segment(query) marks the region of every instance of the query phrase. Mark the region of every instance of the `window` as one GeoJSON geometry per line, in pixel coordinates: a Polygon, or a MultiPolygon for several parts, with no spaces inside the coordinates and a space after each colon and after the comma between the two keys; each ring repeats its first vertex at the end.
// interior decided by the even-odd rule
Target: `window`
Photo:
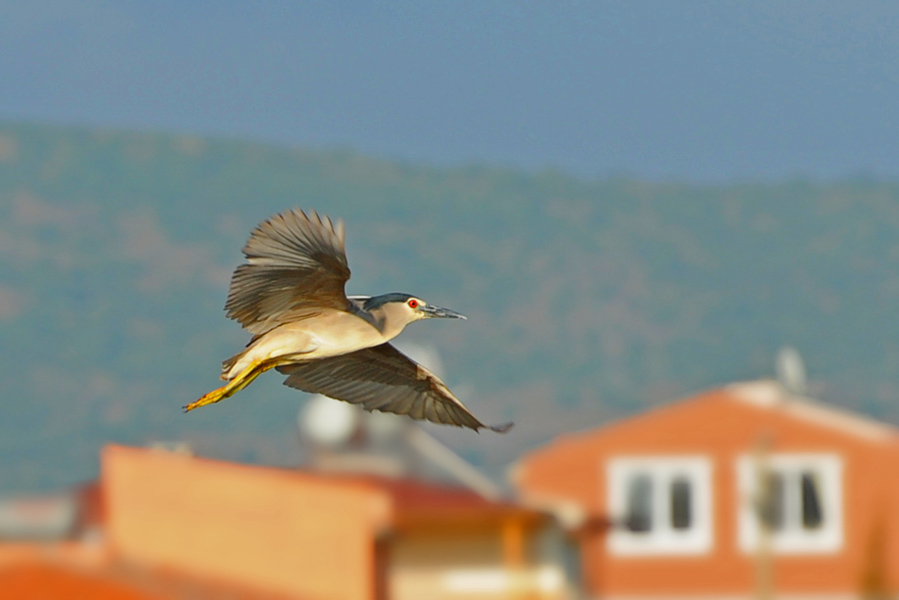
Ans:
{"type": "Polygon", "coordinates": [[[746,454],[737,459],[738,494],[739,506],[738,541],[743,552],[752,552],[757,549],[762,528],[766,526],[770,536],[771,550],[780,554],[816,553],[830,553],[838,551],[842,545],[842,462],[838,456],[831,454],[772,454],[761,459],[746,454]]]}
{"type": "Polygon", "coordinates": [[[678,477],[672,481],[671,488],[671,524],[672,528],[680,530],[689,529],[691,524],[690,481],[685,477],[678,477]]]}
{"type": "Polygon", "coordinates": [[[638,473],[628,481],[627,514],[624,524],[630,532],[647,532],[652,530],[652,479],[644,473],[638,473]]]}
{"type": "Polygon", "coordinates": [[[668,457],[619,457],[611,459],[607,465],[608,509],[614,525],[608,537],[609,551],[619,555],[678,554],[695,554],[707,552],[712,546],[711,485],[711,463],[708,458],[694,456],[668,457]]]}
{"type": "Polygon", "coordinates": [[[822,515],[820,505],[820,479],[815,472],[808,471],[801,473],[800,477],[801,487],[801,499],[802,521],[803,527],[807,530],[816,530],[822,528],[822,515]]]}

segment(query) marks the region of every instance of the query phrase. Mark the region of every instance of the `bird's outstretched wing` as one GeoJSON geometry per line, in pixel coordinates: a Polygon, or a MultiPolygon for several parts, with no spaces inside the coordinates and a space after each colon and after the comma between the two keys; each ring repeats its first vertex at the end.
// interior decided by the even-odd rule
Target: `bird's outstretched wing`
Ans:
{"type": "Polygon", "coordinates": [[[377,346],[335,357],[290,364],[277,367],[278,371],[289,376],[283,384],[310,393],[318,393],[336,399],[358,404],[369,410],[376,410],[410,416],[415,419],[476,429],[486,428],[498,432],[506,432],[513,423],[493,426],[483,424],[456,398],[439,378],[401,353],[388,343],[377,346]]]}
{"type": "Polygon", "coordinates": [[[236,320],[251,333],[260,335],[283,323],[309,314],[317,308],[327,307],[346,310],[349,304],[343,288],[350,275],[345,254],[343,221],[334,222],[312,211],[308,214],[298,209],[292,209],[272,217],[259,225],[252,233],[243,250],[248,262],[234,270],[225,309],[228,317],[236,320]]]}

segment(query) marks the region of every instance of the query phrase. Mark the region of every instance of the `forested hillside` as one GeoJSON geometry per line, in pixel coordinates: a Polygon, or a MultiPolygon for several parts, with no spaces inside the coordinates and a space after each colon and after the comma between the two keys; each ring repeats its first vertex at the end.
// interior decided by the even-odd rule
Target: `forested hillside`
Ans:
{"type": "Polygon", "coordinates": [[[179,407],[218,385],[218,365],[248,338],[222,311],[231,270],[242,260],[240,249],[253,225],[291,205],[309,208],[346,220],[351,293],[410,292],[467,314],[469,321],[413,324],[403,336],[439,349],[451,384],[478,415],[488,421],[514,419],[518,426],[506,436],[429,428],[471,459],[494,469],[559,432],[587,427],[731,380],[771,376],[777,348],[790,343],[803,352],[817,396],[899,423],[899,185],[861,179],[833,183],[789,182],[708,187],[614,179],[588,183],[557,172],[525,173],[484,166],[437,168],[371,159],[348,152],[316,152],[228,140],[8,123],[0,125],[0,361],[0,491],[59,486],[89,478],[96,472],[98,450],[105,441],[141,443],[159,439],[189,439],[203,454],[286,465],[297,458],[295,415],[304,398],[271,373],[234,398],[184,416],[179,407]]]}

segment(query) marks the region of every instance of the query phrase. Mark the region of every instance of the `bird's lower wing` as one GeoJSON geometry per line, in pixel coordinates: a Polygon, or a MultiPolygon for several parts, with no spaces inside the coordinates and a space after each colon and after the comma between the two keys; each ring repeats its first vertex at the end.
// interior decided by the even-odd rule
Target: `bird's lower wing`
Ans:
{"type": "Polygon", "coordinates": [[[376,410],[409,416],[414,419],[477,429],[485,428],[499,432],[506,432],[513,423],[492,426],[483,424],[456,398],[439,378],[407,357],[391,345],[386,343],[381,345],[340,356],[279,366],[276,370],[288,376],[283,384],[306,392],[319,394],[360,405],[369,410],[376,410]]]}

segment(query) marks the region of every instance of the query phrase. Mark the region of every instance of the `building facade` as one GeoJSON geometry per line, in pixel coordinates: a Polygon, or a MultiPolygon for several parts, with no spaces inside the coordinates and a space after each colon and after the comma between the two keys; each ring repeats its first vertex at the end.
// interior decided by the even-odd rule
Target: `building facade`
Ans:
{"type": "Polygon", "coordinates": [[[579,543],[586,595],[596,598],[884,598],[899,585],[899,534],[895,522],[899,511],[899,433],[893,428],[789,394],[776,382],[752,382],[709,392],[602,428],[564,436],[520,459],[513,470],[515,483],[524,499],[541,506],[575,507],[581,514],[579,543]]]}

